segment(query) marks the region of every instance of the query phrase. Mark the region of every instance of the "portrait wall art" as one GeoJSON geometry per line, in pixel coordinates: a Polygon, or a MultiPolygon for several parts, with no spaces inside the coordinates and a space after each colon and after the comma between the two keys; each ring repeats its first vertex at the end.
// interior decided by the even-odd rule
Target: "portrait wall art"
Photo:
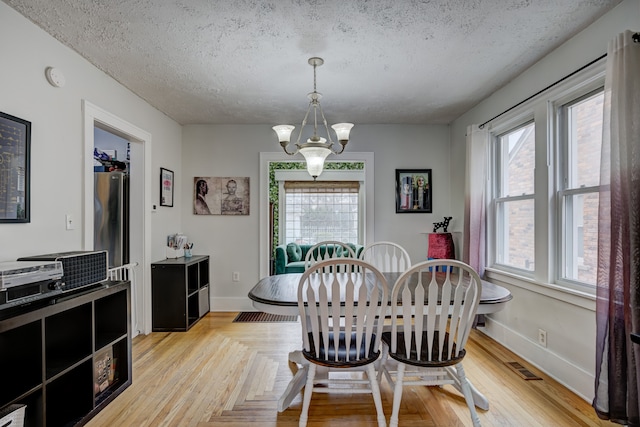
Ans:
{"type": "Polygon", "coordinates": [[[396,197],[396,213],[432,213],[432,176],[431,169],[396,169],[395,181],[396,197]]]}
{"type": "Polygon", "coordinates": [[[250,186],[249,177],[194,177],[194,192],[193,213],[196,215],[249,215],[250,211],[250,186]]]}
{"type": "Polygon", "coordinates": [[[0,223],[30,223],[30,156],[31,134],[31,122],[0,112],[0,223]]]}

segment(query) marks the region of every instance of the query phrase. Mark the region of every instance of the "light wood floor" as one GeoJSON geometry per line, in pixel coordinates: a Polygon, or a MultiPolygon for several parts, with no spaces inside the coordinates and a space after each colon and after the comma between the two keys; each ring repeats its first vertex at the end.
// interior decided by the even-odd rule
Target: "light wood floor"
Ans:
{"type": "MultiPolygon", "coordinates": [[[[286,412],[277,413],[277,402],[293,374],[287,359],[288,352],[300,348],[300,326],[296,323],[232,323],[236,313],[209,313],[187,333],[157,333],[136,337],[133,344],[133,384],[90,422],[88,427],[105,426],[223,426],[236,427],[297,426],[302,397],[301,393],[286,412]]],[[[477,410],[484,427],[537,427],[620,426],[599,420],[589,404],[478,331],[473,331],[468,346],[465,369],[470,380],[490,401],[489,411],[477,410]],[[504,364],[508,361],[517,361],[540,376],[543,380],[524,380],[504,364]]],[[[443,427],[472,426],[465,400],[455,389],[443,387],[404,387],[399,426],[443,427]]],[[[374,403],[370,395],[335,395],[313,394],[308,426],[376,426],[374,403]]],[[[388,421],[391,411],[393,391],[384,378],[381,387],[384,410],[388,421]]]]}

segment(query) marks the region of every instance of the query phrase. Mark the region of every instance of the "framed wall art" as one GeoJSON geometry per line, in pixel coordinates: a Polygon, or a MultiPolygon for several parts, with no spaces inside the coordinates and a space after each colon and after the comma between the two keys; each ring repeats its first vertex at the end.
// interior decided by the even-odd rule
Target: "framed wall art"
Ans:
{"type": "Polygon", "coordinates": [[[432,213],[432,174],[431,169],[396,169],[395,178],[396,204],[396,213],[432,213]]]}
{"type": "Polygon", "coordinates": [[[174,183],[174,172],[170,170],[164,168],[160,168],[160,206],[164,206],[173,207],[174,183]]]}
{"type": "Polygon", "coordinates": [[[194,177],[194,194],[193,213],[196,215],[249,215],[250,211],[250,192],[249,177],[194,177]]]}
{"type": "Polygon", "coordinates": [[[30,223],[30,156],[31,122],[0,112],[0,223],[30,223]]]}

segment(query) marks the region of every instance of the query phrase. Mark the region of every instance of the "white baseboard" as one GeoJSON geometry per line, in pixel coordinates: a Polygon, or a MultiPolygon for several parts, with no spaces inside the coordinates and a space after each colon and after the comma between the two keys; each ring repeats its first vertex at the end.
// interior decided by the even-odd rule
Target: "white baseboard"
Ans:
{"type": "Polygon", "coordinates": [[[595,376],[592,372],[588,372],[554,353],[547,348],[543,347],[505,325],[495,321],[486,315],[486,326],[478,329],[521,357],[541,371],[550,376],[589,403],[593,401],[595,376]]]}
{"type": "Polygon", "coordinates": [[[245,297],[242,298],[238,297],[223,298],[219,297],[212,297],[212,300],[210,302],[210,311],[215,312],[229,312],[252,311],[257,311],[253,306],[250,299],[245,297]]]}

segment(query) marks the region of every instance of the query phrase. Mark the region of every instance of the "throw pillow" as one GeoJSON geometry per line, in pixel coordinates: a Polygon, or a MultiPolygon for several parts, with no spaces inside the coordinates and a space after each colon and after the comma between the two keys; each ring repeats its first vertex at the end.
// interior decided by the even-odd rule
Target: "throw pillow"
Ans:
{"type": "Polygon", "coordinates": [[[298,244],[296,243],[289,243],[287,246],[286,250],[288,259],[288,262],[296,262],[301,261],[302,255],[302,250],[298,244]]]}
{"type": "Polygon", "coordinates": [[[356,245],[352,243],[347,243],[347,244],[352,250],[356,256],[357,259],[357,252],[356,245]]]}

